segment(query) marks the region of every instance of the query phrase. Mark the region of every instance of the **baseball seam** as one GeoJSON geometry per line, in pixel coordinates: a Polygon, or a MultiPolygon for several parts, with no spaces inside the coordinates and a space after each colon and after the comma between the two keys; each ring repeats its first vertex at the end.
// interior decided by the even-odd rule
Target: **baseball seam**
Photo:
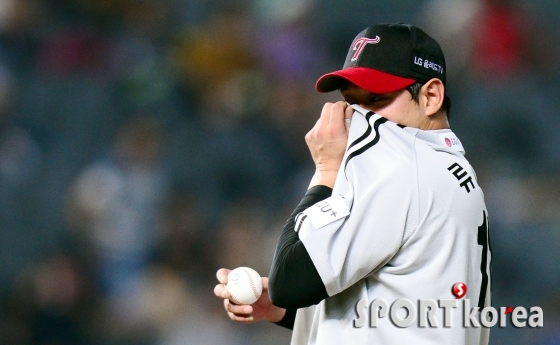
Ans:
{"type": "Polygon", "coordinates": [[[252,290],[256,298],[259,298],[259,294],[258,293],[254,282],[252,278],[251,274],[248,270],[244,269],[241,269],[248,275],[249,281],[251,285],[252,290]]]}
{"type": "Polygon", "coordinates": [[[232,300],[235,304],[239,304],[240,305],[244,303],[242,303],[236,299],[233,295],[231,295],[230,300],[232,300]]]}

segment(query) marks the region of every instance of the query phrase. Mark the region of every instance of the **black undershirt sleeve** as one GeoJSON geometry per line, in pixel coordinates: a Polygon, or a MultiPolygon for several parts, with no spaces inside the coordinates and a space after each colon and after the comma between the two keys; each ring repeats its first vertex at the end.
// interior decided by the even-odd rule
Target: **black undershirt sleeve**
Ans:
{"type": "Polygon", "coordinates": [[[274,305],[287,309],[285,318],[276,324],[289,328],[293,328],[293,321],[297,308],[301,308],[316,304],[329,296],[321,279],[304,245],[299,239],[299,235],[294,229],[296,216],[312,205],[331,196],[332,189],[325,186],[314,186],[308,190],[286,223],[278,241],[269,277],[269,297],[274,305]]]}

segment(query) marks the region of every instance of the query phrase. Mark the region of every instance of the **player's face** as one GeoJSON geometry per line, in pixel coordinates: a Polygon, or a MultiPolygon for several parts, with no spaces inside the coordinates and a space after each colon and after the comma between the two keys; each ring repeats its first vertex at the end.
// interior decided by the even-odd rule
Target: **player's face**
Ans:
{"type": "Polygon", "coordinates": [[[357,104],[364,108],[372,111],[386,118],[390,121],[410,127],[420,128],[423,117],[420,105],[413,100],[411,94],[405,89],[390,93],[382,94],[375,94],[361,88],[347,81],[341,88],[340,91],[345,101],[351,104],[357,104]]]}

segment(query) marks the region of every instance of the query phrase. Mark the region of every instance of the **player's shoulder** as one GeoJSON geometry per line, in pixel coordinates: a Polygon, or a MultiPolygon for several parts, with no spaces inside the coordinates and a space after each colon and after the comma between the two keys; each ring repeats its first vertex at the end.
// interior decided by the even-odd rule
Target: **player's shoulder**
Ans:
{"type": "Polygon", "coordinates": [[[473,167],[465,156],[465,151],[460,141],[454,133],[449,129],[426,131],[409,129],[408,132],[414,133],[417,140],[415,144],[417,157],[416,168],[418,177],[424,186],[438,186],[449,191],[453,188],[463,189],[472,196],[477,193],[470,193],[474,189],[480,190],[477,181],[476,174],[473,167]]]}

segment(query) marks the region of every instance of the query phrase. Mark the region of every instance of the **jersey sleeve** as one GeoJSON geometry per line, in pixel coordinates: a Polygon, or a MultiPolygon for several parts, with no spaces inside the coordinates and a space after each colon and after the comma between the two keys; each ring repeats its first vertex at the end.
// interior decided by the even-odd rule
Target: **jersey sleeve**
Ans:
{"type": "Polygon", "coordinates": [[[295,218],[310,206],[327,198],[332,195],[332,189],[325,186],[314,186],[307,191],[299,204],[286,222],[278,241],[271,268],[268,281],[269,297],[272,303],[277,306],[290,309],[306,307],[319,302],[328,296],[327,292],[321,278],[303,244],[299,239],[298,234],[295,230],[295,218]]]}
{"type": "Polygon", "coordinates": [[[307,250],[330,296],[339,293],[387,264],[397,252],[405,239],[418,225],[418,205],[413,137],[405,133],[400,127],[373,113],[369,113],[367,117],[353,115],[349,146],[334,187],[332,196],[310,207],[297,217],[295,227],[299,232],[299,237],[307,250]]]}

